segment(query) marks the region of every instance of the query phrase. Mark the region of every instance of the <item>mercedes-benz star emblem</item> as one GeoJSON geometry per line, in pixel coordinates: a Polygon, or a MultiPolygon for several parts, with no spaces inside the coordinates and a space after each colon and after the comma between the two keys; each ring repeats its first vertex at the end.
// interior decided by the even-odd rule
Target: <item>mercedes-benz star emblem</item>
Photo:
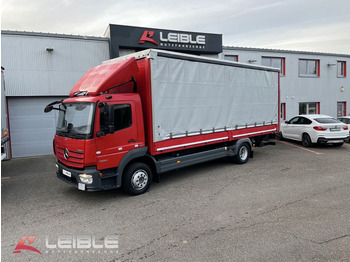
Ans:
{"type": "Polygon", "coordinates": [[[67,161],[69,157],[69,152],[67,148],[65,148],[64,151],[64,157],[67,161]]]}

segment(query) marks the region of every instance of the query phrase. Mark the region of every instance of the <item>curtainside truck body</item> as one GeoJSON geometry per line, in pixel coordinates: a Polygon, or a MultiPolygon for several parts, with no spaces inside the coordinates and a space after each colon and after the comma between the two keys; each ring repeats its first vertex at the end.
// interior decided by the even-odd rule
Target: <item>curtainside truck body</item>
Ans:
{"type": "Polygon", "coordinates": [[[110,60],[89,70],[73,87],[68,98],[64,100],[53,102],[45,108],[45,112],[49,112],[53,109],[59,110],[59,118],[53,144],[58,178],[73,185],[81,190],[92,191],[123,187],[126,192],[134,195],[146,192],[153,181],[159,181],[159,175],[172,170],[220,158],[231,157],[237,162],[243,164],[253,155],[253,146],[260,146],[265,136],[279,131],[279,69],[251,65],[172,52],[150,49],[130,55],[110,60]]]}

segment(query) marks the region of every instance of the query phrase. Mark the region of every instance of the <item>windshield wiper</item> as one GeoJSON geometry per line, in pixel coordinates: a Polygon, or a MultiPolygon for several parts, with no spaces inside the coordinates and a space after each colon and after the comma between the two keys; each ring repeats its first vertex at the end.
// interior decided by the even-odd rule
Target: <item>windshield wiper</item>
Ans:
{"type": "Polygon", "coordinates": [[[74,97],[79,96],[87,96],[88,95],[88,91],[79,91],[81,92],[76,92],[74,93],[74,97]]]}

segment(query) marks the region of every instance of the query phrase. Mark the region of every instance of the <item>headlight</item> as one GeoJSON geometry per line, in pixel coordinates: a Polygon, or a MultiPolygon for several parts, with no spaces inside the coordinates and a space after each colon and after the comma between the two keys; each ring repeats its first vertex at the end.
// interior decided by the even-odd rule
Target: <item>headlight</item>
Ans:
{"type": "Polygon", "coordinates": [[[56,164],[55,163],[56,169],[57,172],[59,170],[59,166],[56,164]]]}
{"type": "Polygon", "coordinates": [[[86,184],[92,184],[93,180],[92,175],[84,174],[80,174],[79,177],[81,182],[85,183],[86,184]]]}

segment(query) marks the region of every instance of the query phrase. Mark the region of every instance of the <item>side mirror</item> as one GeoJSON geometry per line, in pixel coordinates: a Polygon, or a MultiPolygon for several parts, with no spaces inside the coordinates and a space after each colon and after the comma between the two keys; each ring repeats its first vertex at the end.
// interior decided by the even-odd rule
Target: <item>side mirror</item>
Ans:
{"type": "Polygon", "coordinates": [[[108,105],[105,103],[101,103],[99,106],[100,109],[101,107],[100,114],[100,127],[101,131],[97,132],[96,135],[97,137],[104,136],[108,134],[112,134],[115,132],[114,121],[114,106],[112,105],[108,105]]]}
{"type": "Polygon", "coordinates": [[[62,104],[63,100],[59,100],[61,101],[56,101],[49,104],[45,107],[44,112],[47,113],[52,111],[53,110],[54,110],[65,111],[59,108],[54,108],[53,106],[57,104],[62,104]]]}
{"type": "Polygon", "coordinates": [[[285,121],[285,124],[289,124],[289,121],[285,121]]]}
{"type": "Polygon", "coordinates": [[[53,106],[48,105],[48,106],[45,107],[44,112],[47,113],[52,111],[53,110],[53,106]]]}
{"type": "Polygon", "coordinates": [[[104,119],[106,120],[107,133],[109,134],[113,134],[115,132],[114,121],[114,106],[112,105],[107,105],[106,108],[108,113],[108,117],[104,119]]]}

